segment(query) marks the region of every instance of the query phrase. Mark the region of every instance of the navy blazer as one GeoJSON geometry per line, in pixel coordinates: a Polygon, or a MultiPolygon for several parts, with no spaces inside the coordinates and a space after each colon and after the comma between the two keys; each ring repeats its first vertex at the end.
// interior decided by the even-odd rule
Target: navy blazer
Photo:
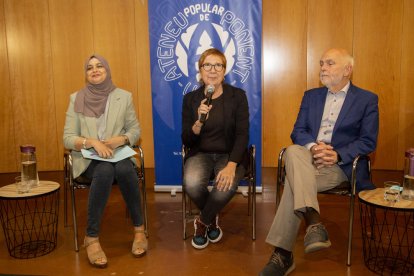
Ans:
{"type": "MultiPolygon", "coordinates": [[[[352,169],[352,163],[355,157],[359,155],[367,155],[376,149],[379,124],[378,96],[373,93],[355,86],[351,83],[342,107],[333,130],[331,144],[342,160],[339,165],[349,179],[351,179],[352,169]]],[[[327,87],[322,87],[306,91],[303,97],[299,112],[291,137],[293,143],[304,146],[309,143],[316,141],[318,135],[328,91],[327,87]]],[[[362,161],[357,173],[357,191],[376,188],[369,179],[367,167],[367,161],[362,161]]]]}
{"type": "MultiPolygon", "coordinates": [[[[229,153],[229,161],[235,162],[239,164],[243,164],[247,169],[248,156],[247,155],[247,148],[249,137],[249,114],[248,103],[245,91],[227,84],[223,84],[223,93],[222,95],[225,107],[224,112],[224,135],[227,147],[231,149],[229,153]]],[[[200,135],[195,135],[192,130],[192,126],[198,118],[198,108],[201,102],[205,97],[204,90],[205,86],[203,86],[185,95],[183,99],[182,114],[182,142],[185,146],[190,148],[187,158],[196,154],[199,150],[199,146],[200,136],[204,133],[202,128],[200,135]]]]}

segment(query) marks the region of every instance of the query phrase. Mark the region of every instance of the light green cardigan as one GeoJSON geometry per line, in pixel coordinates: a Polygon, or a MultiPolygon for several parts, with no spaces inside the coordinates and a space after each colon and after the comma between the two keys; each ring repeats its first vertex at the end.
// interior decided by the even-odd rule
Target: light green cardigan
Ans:
{"type": "MultiPolygon", "coordinates": [[[[106,129],[105,134],[106,139],[121,135],[126,135],[128,138],[131,145],[134,145],[138,140],[140,136],[140,127],[136,115],[131,93],[119,88],[117,88],[109,94],[108,101],[109,107],[107,113],[106,129]]],[[[65,148],[72,150],[73,166],[73,177],[76,178],[84,172],[92,160],[83,158],[81,152],[75,149],[75,140],[80,137],[94,138],[98,139],[96,120],[96,117],[87,117],[80,113],[74,112],[74,104],[77,92],[71,94],[69,106],[66,113],[66,119],[63,136],[63,141],[65,148]]],[[[136,159],[132,157],[134,164],[136,159]]]]}

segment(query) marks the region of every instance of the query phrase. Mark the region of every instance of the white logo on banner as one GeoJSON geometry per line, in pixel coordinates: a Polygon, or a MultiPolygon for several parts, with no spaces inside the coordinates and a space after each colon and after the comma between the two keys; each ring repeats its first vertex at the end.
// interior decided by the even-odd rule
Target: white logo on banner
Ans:
{"type": "Polygon", "coordinates": [[[223,50],[227,60],[226,74],[231,72],[233,76],[231,84],[244,83],[249,77],[254,59],[254,46],[251,31],[247,29],[245,23],[232,12],[224,9],[224,7],[207,3],[202,3],[187,6],[169,21],[164,25],[164,32],[160,36],[158,41],[157,54],[158,67],[164,76],[164,80],[168,82],[175,81],[183,88],[182,93],[184,94],[197,88],[199,84],[198,60],[201,53],[210,48],[215,47],[223,50]],[[220,18],[219,22],[211,22],[213,16],[217,16],[220,18]],[[197,76],[196,81],[193,76],[197,76]]]}

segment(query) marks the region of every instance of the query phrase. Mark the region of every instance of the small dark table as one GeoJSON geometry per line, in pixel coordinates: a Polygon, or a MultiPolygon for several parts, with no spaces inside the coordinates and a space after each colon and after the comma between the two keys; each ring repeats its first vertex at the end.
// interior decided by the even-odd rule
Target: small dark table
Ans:
{"type": "Polygon", "coordinates": [[[57,242],[57,234],[59,207],[59,191],[60,187],[59,183],[48,181],[40,181],[38,187],[31,189],[29,193],[17,194],[15,183],[0,188],[0,218],[9,254],[13,257],[23,259],[32,258],[44,255],[55,249],[57,242]]]}
{"type": "Polygon", "coordinates": [[[384,200],[384,188],[378,188],[374,190],[363,191],[358,194],[360,205],[360,214],[362,233],[364,262],[369,269],[374,272],[383,275],[414,275],[414,201],[410,201],[402,199],[396,203],[391,203],[384,200]]]}

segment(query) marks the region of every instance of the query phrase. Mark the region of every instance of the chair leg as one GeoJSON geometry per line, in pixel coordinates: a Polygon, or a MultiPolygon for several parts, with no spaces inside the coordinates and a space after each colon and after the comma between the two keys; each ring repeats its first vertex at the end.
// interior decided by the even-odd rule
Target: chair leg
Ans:
{"type": "Polygon", "coordinates": [[[250,216],[252,211],[252,186],[251,181],[249,178],[248,187],[248,206],[247,204],[248,208],[247,208],[248,210],[248,216],[250,216]]]}
{"type": "Polygon", "coordinates": [[[187,236],[186,233],[187,215],[187,198],[184,187],[183,185],[182,190],[182,213],[183,231],[183,240],[186,240],[187,236]]]}
{"type": "Polygon", "coordinates": [[[65,153],[63,163],[64,161],[64,227],[67,227],[68,225],[68,216],[67,212],[68,198],[68,190],[70,186],[70,179],[69,164],[69,160],[68,162],[69,155],[65,153]]]}
{"type": "Polygon", "coordinates": [[[140,162],[139,169],[137,166],[138,172],[138,185],[141,184],[141,191],[142,197],[141,195],[142,201],[142,206],[143,212],[142,210],[144,220],[145,234],[147,238],[149,237],[148,222],[147,207],[146,190],[145,173],[144,156],[144,152],[140,145],[133,145],[134,150],[136,150],[138,154],[139,164],[140,162]]]}
{"type": "Polygon", "coordinates": [[[353,231],[354,215],[354,204],[355,204],[354,200],[355,196],[354,192],[351,192],[350,201],[349,220],[349,225],[348,242],[347,261],[347,266],[351,266],[351,262],[352,244],[353,231]]]}
{"type": "Polygon", "coordinates": [[[252,240],[256,240],[256,184],[253,180],[252,187],[252,223],[252,240]]]}
{"type": "Polygon", "coordinates": [[[283,180],[283,169],[284,171],[283,162],[283,156],[286,150],[286,148],[282,148],[278,156],[277,178],[276,185],[276,212],[280,202],[281,194],[280,196],[281,191],[281,187],[283,180]]]}
{"type": "Polygon", "coordinates": [[[146,190],[145,184],[144,183],[142,187],[142,191],[143,209],[144,209],[143,212],[144,218],[145,232],[147,239],[149,236],[148,224],[147,207],[146,190]]]}
{"type": "MultiPolygon", "coordinates": [[[[67,227],[68,225],[67,205],[68,197],[68,182],[67,177],[65,174],[64,183],[64,227],[67,227]]],[[[66,175],[66,170],[65,173],[66,175]]]]}
{"type": "Polygon", "coordinates": [[[77,218],[75,202],[75,188],[73,187],[71,187],[71,193],[72,209],[73,223],[74,235],[74,239],[75,251],[77,252],[79,251],[78,240],[77,222],[77,218]]]}

